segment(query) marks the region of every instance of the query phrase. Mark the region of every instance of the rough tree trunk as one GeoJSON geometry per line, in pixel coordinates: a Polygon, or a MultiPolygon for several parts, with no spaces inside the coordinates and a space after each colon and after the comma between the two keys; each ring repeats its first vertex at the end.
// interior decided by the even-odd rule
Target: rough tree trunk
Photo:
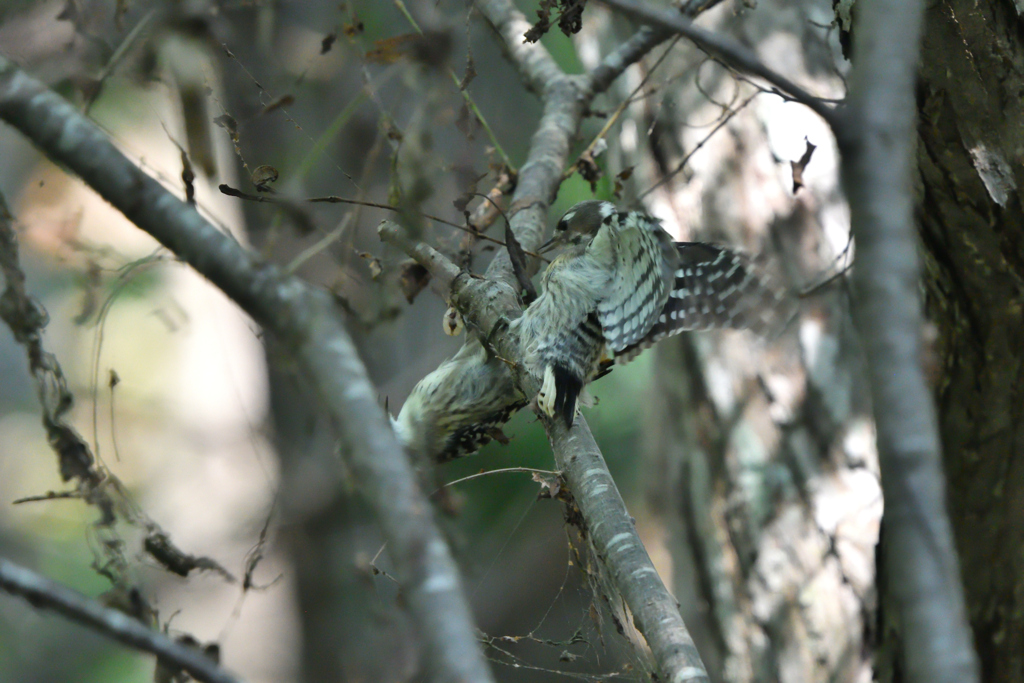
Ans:
{"type": "Polygon", "coordinates": [[[927,10],[918,95],[919,112],[920,226],[927,268],[926,285],[929,315],[937,327],[935,378],[951,512],[977,650],[987,681],[1024,681],[1024,401],[1024,217],[1021,204],[1022,162],[1024,147],[1024,37],[1020,5],[1004,0],[949,0],[931,5],[927,10]]]}

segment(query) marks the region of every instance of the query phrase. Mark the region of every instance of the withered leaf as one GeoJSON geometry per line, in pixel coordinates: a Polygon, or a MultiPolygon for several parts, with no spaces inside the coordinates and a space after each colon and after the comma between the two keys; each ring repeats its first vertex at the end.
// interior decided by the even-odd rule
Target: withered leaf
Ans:
{"type": "Polygon", "coordinates": [[[613,194],[616,199],[621,199],[622,193],[624,189],[624,184],[632,175],[635,166],[631,166],[624,169],[615,176],[615,180],[613,194]]]}
{"type": "Polygon", "coordinates": [[[592,192],[596,192],[597,186],[597,181],[602,177],[603,173],[597,164],[592,153],[588,150],[581,154],[577,161],[577,169],[582,177],[590,183],[592,192]]]}
{"type": "Polygon", "coordinates": [[[320,54],[323,55],[329,52],[337,38],[337,32],[335,31],[327,35],[322,39],[321,46],[320,54]]]}
{"type": "Polygon", "coordinates": [[[430,280],[430,273],[421,265],[413,261],[407,261],[400,266],[399,279],[399,286],[408,303],[412,304],[417,296],[426,287],[430,280]]]}
{"type": "Polygon", "coordinates": [[[278,180],[279,176],[278,170],[272,166],[268,165],[259,165],[253,172],[250,180],[259,192],[272,192],[270,185],[278,180]]]}
{"type": "Polygon", "coordinates": [[[371,274],[371,278],[375,280],[379,277],[383,270],[381,262],[376,256],[368,252],[359,252],[358,255],[366,261],[371,274]]]}
{"type": "Polygon", "coordinates": [[[230,135],[233,141],[237,143],[239,141],[238,134],[238,125],[236,120],[228,114],[223,114],[213,119],[213,122],[217,125],[225,129],[230,135]]]}
{"type": "Polygon", "coordinates": [[[561,10],[561,15],[559,21],[559,27],[567,37],[577,33],[582,29],[582,15],[586,0],[560,0],[561,10]]]}
{"type": "Polygon", "coordinates": [[[374,48],[365,54],[366,61],[377,64],[389,65],[410,54],[413,44],[421,37],[413,33],[408,33],[374,41],[374,48]]]}
{"type": "Polygon", "coordinates": [[[791,165],[793,178],[793,193],[795,194],[800,188],[804,186],[803,179],[803,173],[811,158],[816,147],[805,137],[806,148],[804,153],[798,161],[790,161],[791,165]]]}
{"type": "Polygon", "coordinates": [[[529,276],[527,258],[525,253],[515,236],[510,225],[506,221],[505,230],[505,241],[514,273],[524,293],[524,302],[528,304],[538,297],[533,283],[529,276]]]}
{"type": "Polygon", "coordinates": [[[556,498],[561,490],[561,478],[557,475],[549,475],[535,472],[530,476],[533,481],[540,484],[540,489],[538,495],[538,499],[551,498],[556,498]]]}
{"type": "Polygon", "coordinates": [[[536,12],[539,20],[524,35],[524,42],[534,43],[547,33],[551,26],[550,17],[552,8],[557,2],[557,0],[540,0],[539,6],[536,12]]]}
{"type": "Polygon", "coordinates": [[[190,555],[177,548],[167,534],[159,529],[150,529],[143,543],[144,550],[167,570],[175,574],[185,577],[192,571],[214,571],[222,576],[231,583],[235,582],[234,577],[217,562],[209,558],[190,555]]]}

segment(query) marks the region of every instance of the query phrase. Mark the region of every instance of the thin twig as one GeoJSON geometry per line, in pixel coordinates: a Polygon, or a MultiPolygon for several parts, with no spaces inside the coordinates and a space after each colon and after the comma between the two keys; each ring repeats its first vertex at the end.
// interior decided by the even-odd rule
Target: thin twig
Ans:
{"type": "Polygon", "coordinates": [[[694,154],[698,151],[723,127],[728,124],[730,120],[747,106],[761,93],[757,92],[752,95],[722,117],[712,130],[694,146],[672,170],[665,174],[652,186],[638,195],[636,202],[640,202],[649,194],[668,182],[683,170],[694,154]]]}
{"type": "Polygon", "coordinates": [[[446,483],[434,491],[435,494],[439,492],[445,488],[486,476],[503,473],[521,473],[542,474],[556,476],[561,476],[561,471],[539,469],[524,467],[511,467],[480,472],[457,479],[446,483]]]}
{"type": "Polygon", "coordinates": [[[26,568],[0,558],[0,588],[13,595],[22,596],[36,609],[50,609],[73,621],[82,624],[99,633],[130,647],[155,654],[161,662],[170,668],[183,670],[202,683],[243,683],[242,679],[230,673],[199,651],[176,642],[163,633],[148,627],[136,619],[120,611],[104,606],[95,600],[26,568]]]}
{"type": "MultiPolygon", "coordinates": [[[[316,203],[346,204],[380,209],[396,213],[401,212],[401,208],[385,204],[336,196],[330,196],[307,198],[300,200],[289,199],[272,195],[256,195],[243,192],[226,184],[221,184],[218,189],[222,194],[258,203],[281,204],[285,205],[301,201],[316,203]]],[[[468,227],[425,213],[420,213],[420,215],[429,220],[449,226],[500,246],[506,246],[504,241],[494,238],[468,227]]],[[[539,254],[528,251],[525,253],[538,258],[544,258],[539,254]]]]}

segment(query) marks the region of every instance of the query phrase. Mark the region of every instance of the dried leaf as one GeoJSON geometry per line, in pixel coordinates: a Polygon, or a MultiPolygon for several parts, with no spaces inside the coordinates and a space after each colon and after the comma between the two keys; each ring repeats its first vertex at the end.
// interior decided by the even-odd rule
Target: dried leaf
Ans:
{"type": "Polygon", "coordinates": [[[323,55],[329,52],[337,38],[337,33],[336,31],[327,35],[322,39],[321,46],[320,54],[323,55]]]}
{"type": "Polygon", "coordinates": [[[259,165],[253,172],[250,180],[259,192],[272,192],[270,185],[278,180],[279,176],[278,170],[272,166],[268,165],[259,165]]]}
{"type": "Polygon", "coordinates": [[[175,546],[168,535],[160,529],[151,529],[144,541],[144,550],[167,570],[182,577],[187,577],[192,570],[207,571],[214,571],[218,573],[231,583],[235,582],[234,577],[218,563],[210,558],[193,556],[185,553],[175,546]]]}
{"type": "Polygon", "coordinates": [[[412,49],[412,45],[421,38],[418,34],[408,33],[374,41],[374,48],[365,54],[366,61],[377,64],[386,65],[393,64],[403,57],[408,56],[412,49]]]}
{"type": "Polygon", "coordinates": [[[551,26],[550,17],[552,9],[556,4],[558,0],[541,0],[536,13],[538,17],[538,21],[524,35],[524,42],[534,43],[547,33],[551,26]]]}
{"type": "Polygon", "coordinates": [[[582,14],[587,0],[541,0],[537,11],[538,21],[524,36],[526,42],[536,42],[551,29],[551,13],[556,7],[559,13],[558,26],[565,36],[570,36],[579,32],[582,27],[582,14]]]}
{"type": "Polygon", "coordinates": [[[795,194],[800,188],[804,186],[803,179],[803,173],[811,158],[816,147],[805,137],[806,148],[804,153],[798,161],[790,161],[791,165],[793,177],[793,193],[795,194]]]}
{"type": "Polygon", "coordinates": [[[561,15],[559,21],[559,27],[563,33],[568,37],[579,32],[582,27],[582,13],[587,0],[561,0],[561,15]]]}
{"type": "Polygon", "coordinates": [[[578,159],[576,165],[577,169],[582,177],[590,183],[592,192],[596,192],[597,186],[597,182],[601,177],[604,174],[596,163],[593,153],[589,150],[583,152],[578,159]]]}
{"type": "Polygon", "coordinates": [[[378,279],[383,270],[381,262],[378,258],[371,253],[367,252],[359,252],[358,255],[362,258],[367,261],[367,264],[370,271],[371,278],[374,280],[378,279]]]}
{"type": "Polygon", "coordinates": [[[531,479],[535,482],[540,484],[540,490],[538,494],[538,499],[552,499],[556,498],[561,490],[561,480],[559,475],[549,475],[536,472],[531,475],[531,479]]]}
{"type": "Polygon", "coordinates": [[[634,170],[635,166],[631,166],[622,170],[620,173],[615,176],[615,180],[613,194],[616,199],[621,199],[624,188],[624,184],[631,176],[634,170]]]}
{"type": "Polygon", "coordinates": [[[213,122],[227,131],[231,137],[233,141],[237,143],[239,141],[238,132],[238,123],[233,117],[228,114],[223,114],[213,119],[213,122]]]}
{"type": "Polygon", "coordinates": [[[528,271],[527,257],[508,223],[505,225],[505,241],[512,267],[521,288],[524,293],[524,302],[528,304],[538,297],[533,283],[529,276],[528,271]]]}
{"type": "Polygon", "coordinates": [[[426,287],[430,280],[430,273],[421,265],[413,261],[407,261],[400,267],[399,280],[399,286],[408,303],[412,304],[417,296],[426,287]]]}

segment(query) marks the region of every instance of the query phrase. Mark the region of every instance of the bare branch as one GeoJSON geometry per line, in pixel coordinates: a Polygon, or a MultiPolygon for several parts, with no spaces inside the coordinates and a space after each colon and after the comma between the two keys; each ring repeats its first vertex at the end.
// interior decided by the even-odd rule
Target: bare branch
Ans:
{"type": "Polygon", "coordinates": [[[934,405],[921,366],[922,316],[918,288],[920,274],[913,218],[914,139],[917,116],[914,87],[924,3],[919,0],[862,0],[857,6],[854,65],[850,81],[849,105],[835,129],[842,154],[842,177],[850,207],[857,262],[853,278],[856,293],[854,315],[863,342],[869,373],[885,504],[881,556],[887,587],[902,627],[904,679],[914,682],[977,682],[978,664],[966,615],[959,570],[945,504],[945,486],[934,405]]]}
{"type": "Polygon", "coordinates": [[[242,683],[242,679],[226,671],[215,662],[197,650],[174,641],[166,635],[119,611],[104,606],[95,600],[26,568],[0,558],[0,588],[13,595],[23,596],[33,607],[40,609],[52,609],[67,618],[130,647],[155,654],[162,663],[185,671],[197,680],[206,683],[242,683]]]}
{"type": "Polygon", "coordinates": [[[192,206],[181,201],[126,159],[96,126],[76,112],[68,103],[0,56],[0,117],[21,131],[55,161],[69,168],[130,219],[219,287],[291,352],[344,439],[351,473],[373,509],[387,540],[410,611],[421,635],[430,676],[439,680],[492,681],[490,671],[476,640],[476,634],[455,562],[434,520],[432,508],[376,400],[376,394],[330,296],[293,277],[283,276],[276,266],[262,262],[204,219],[192,206]]]}
{"type": "Polygon", "coordinates": [[[511,59],[518,69],[527,87],[537,94],[542,95],[555,83],[565,76],[541,42],[531,43],[526,42],[524,36],[531,26],[523,14],[516,9],[510,0],[476,0],[476,6],[498,33],[511,59]]]}
{"type": "Polygon", "coordinates": [[[635,525],[616,487],[601,453],[584,421],[578,419],[571,430],[566,430],[561,422],[554,420],[546,424],[556,458],[556,465],[561,471],[586,523],[586,532],[598,556],[611,575],[612,580],[632,613],[635,625],[647,641],[660,671],[673,683],[708,681],[708,675],[691,636],[682,619],[678,605],[663,583],[636,531],[635,525]]]}
{"type": "Polygon", "coordinates": [[[646,26],[638,31],[628,40],[620,45],[605,57],[601,64],[596,67],[589,75],[589,89],[596,93],[606,90],[616,78],[624,72],[626,68],[638,61],[652,49],[672,36],[672,32],[661,28],[646,26]]]}
{"type": "Polygon", "coordinates": [[[836,123],[836,110],[785,77],[766,66],[751,50],[732,40],[697,26],[679,13],[642,3],[637,0],[600,0],[605,4],[644,23],[685,36],[707,52],[741,71],[761,78],[775,86],[784,94],[812,109],[831,125],[836,123]]]}
{"type": "MultiPolygon", "coordinates": [[[[561,421],[542,418],[556,461],[582,514],[591,543],[633,615],[637,628],[648,642],[658,668],[669,681],[708,681],[707,674],[674,599],[665,587],[645,549],[585,420],[578,417],[570,431],[561,421]]],[[[450,300],[501,356],[513,364],[512,376],[524,396],[535,396],[540,384],[523,369],[521,348],[502,322],[519,315],[520,309],[513,290],[501,282],[471,277],[431,247],[410,239],[398,224],[384,222],[378,229],[381,238],[404,251],[431,272],[433,281],[450,288],[450,300]]]]}
{"type": "MultiPolygon", "coordinates": [[[[563,470],[573,495],[595,498],[579,505],[593,517],[584,517],[597,553],[604,563],[651,647],[657,667],[668,681],[707,681],[707,675],[674,600],[666,590],[642,544],[584,419],[578,418],[571,431],[551,420],[543,419],[559,470],[563,470]],[[630,553],[614,552],[618,544],[628,545],[630,553]],[[597,477],[607,486],[589,486],[597,477]],[[589,468],[577,466],[585,461],[589,468]]],[[[577,134],[584,111],[596,94],[608,86],[623,69],[661,41],[643,33],[612,54],[617,56],[598,76],[566,77],[539,44],[523,44],[523,35],[530,26],[509,0],[477,0],[477,7],[497,30],[528,85],[543,98],[544,109],[525,164],[520,168],[518,181],[509,211],[511,228],[524,249],[536,251],[546,227],[548,210],[562,180],[573,138],[577,134]]],[[[385,223],[379,229],[382,239],[394,243],[427,268],[439,283],[450,283],[449,300],[501,357],[511,362],[514,381],[525,397],[537,395],[539,383],[522,369],[517,341],[507,333],[507,322],[522,312],[515,296],[518,285],[506,251],[497,254],[487,269],[487,279],[476,279],[459,270],[429,246],[416,244],[404,236],[400,227],[385,223]]]]}

